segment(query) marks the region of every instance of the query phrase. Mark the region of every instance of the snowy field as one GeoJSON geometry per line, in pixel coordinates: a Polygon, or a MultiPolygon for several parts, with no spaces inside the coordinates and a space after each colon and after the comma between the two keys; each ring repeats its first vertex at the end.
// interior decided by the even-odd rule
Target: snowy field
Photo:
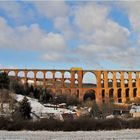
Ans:
{"type": "Polygon", "coordinates": [[[134,130],[135,129],[131,130],[127,130],[111,131],[86,131],[68,132],[61,132],[43,131],[0,131],[0,140],[140,140],[140,129],[134,130]]]}

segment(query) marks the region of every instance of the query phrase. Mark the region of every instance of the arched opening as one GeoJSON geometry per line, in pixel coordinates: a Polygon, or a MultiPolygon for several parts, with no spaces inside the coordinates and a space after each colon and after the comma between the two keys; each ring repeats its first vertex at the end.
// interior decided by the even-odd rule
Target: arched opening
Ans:
{"type": "Polygon", "coordinates": [[[34,72],[33,71],[29,71],[27,74],[27,78],[32,78],[30,79],[34,78],[34,72]]]}
{"type": "Polygon", "coordinates": [[[126,78],[124,81],[125,87],[128,87],[128,80],[126,78]]]}
{"type": "Polygon", "coordinates": [[[58,71],[56,72],[55,73],[55,84],[56,88],[61,88],[62,86],[62,73],[58,71]]]}
{"type": "Polygon", "coordinates": [[[26,82],[24,78],[25,78],[25,74],[24,71],[20,71],[19,73],[18,71],[18,79],[23,83],[25,83],[26,82]]]}
{"type": "Polygon", "coordinates": [[[96,81],[96,77],[94,73],[90,72],[86,72],[83,77],[82,84],[84,85],[82,86],[86,88],[90,88],[93,87],[91,88],[96,87],[97,82],[96,81]]]}
{"type": "Polygon", "coordinates": [[[76,95],[77,98],[79,98],[79,90],[77,90],[76,95]]]}
{"type": "Polygon", "coordinates": [[[108,87],[113,87],[113,82],[110,78],[108,81],[108,87]]]}
{"type": "Polygon", "coordinates": [[[44,75],[42,71],[38,71],[36,74],[36,78],[41,79],[45,78],[44,77],[44,75]]]}
{"type": "Polygon", "coordinates": [[[134,98],[137,97],[137,88],[134,88],[133,91],[133,96],[134,98]]]}
{"type": "Polygon", "coordinates": [[[103,88],[102,93],[102,101],[105,102],[105,90],[103,88]]]}
{"type": "Polygon", "coordinates": [[[124,72],[124,79],[126,79],[127,81],[128,77],[128,72],[124,72]]]}
{"type": "Polygon", "coordinates": [[[121,89],[118,89],[118,98],[121,98],[122,94],[121,93],[121,89]]]}
{"type": "Polygon", "coordinates": [[[16,73],[15,75],[15,71],[9,71],[8,74],[9,77],[15,77],[16,73]]]}
{"type": "Polygon", "coordinates": [[[95,91],[93,90],[90,90],[86,91],[86,92],[83,98],[84,101],[89,100],[96,100],[95,91]]]}
{"type": "Polygon", "coordinates": [[[115,97],[113,97],[114,89],[110,89],[109,92],[109,98],[111,99],[115,97]]]}
{"type": "Polygon", "coordinates": [[[19,73],[18,71],[18,77],[25,77],[25,72],[24,71],[20,71],[19,73]]]}
{"type": "Polygon", "coordinates": [[[30,85],[34,84],[34,72],[33,71],[29,71],[27,74],[27,83],[30,85]]]}
{"type": "Polygon", "coordinates": [[[125,90],[126,102],[129,102],[130,101],[129,96],[129,88],[128,88],[125,90]]]}
{"type": "Polygon", "coordinates": [[[38,71],[36,74],[37,85],[41,86],[42,84],[43,86],[44,75],[45,74],[41,71],[38,71]]]}
{"type": "Polygon", "coordinates": [[[121,103],[122,101],[122,92],[121,94],[122,90],[120,89],[118,89],[118,102],[121,103]]]}
{"type": "Polygon", "coordinates": [[[136,79],[136,73],[134,72],[132,72],[132,79],[136,79]]]}
{"type": "Polygon", "coordinates": [[[126,94],[126,98],[129,98],[129,88],[127,88],[125,92],[126,94]]]}
{"type": "Polygon", "coordinates": [[[53,73],[49,71],[47,72],[46,73],[46,78],[48,79],[52,79],[53,77],[53,73]]]}
{"type": "Polygon", "coordinates": [[[113,79],[113,77],[112,72],[108,72],[108,79],[113,79]]]}
{"type": "Polygon", "coordinates": [[[135,87],[136,87],[136,80],[134,78],[132,81],[132,86],[135,87]]]}
{"type": "Polygon", "coordinates": [[[101,80],[101,87],[104,88],[104,80],[101,80]]]}
{"type": "Polygon", "coordinates": [[[56,79],[55,82],[55,87],[57,88],[61,88],[62,87],[62,83],[61,79],[56,79]]]}
{"type": "Polygon", "coordinates": [[[120,79],[120,72],[117,72],[116,75],[116,79],[120,79]]]}
{"type": "Polygon", "coordinates": [[[16,80],[16,75],[15,71],[10,71],[9,73],[8,71],[8,76],[10,80],[10,86],[12,82],[12,81],[16,80]]]}
{"type": "Polygon", "coordinates": [[[62,78],[62,73],[58,71],[56,72],[55,73],[55,78],[62,78]]]}
{"type": "Polygon", "coordinates": [[[48,88],[54,87],[53,86],[53,73],[49,71],[47,71],[46,74],[46,83],[48,88]]]}
{"type": "Polygon", "coordinates": [[[104,75],[105,74],[101,73],[101,79],[104,79],[104,75]]]}
{"type": "Polygon", "coordinates": [[[64,74],[64,78],[71,78],[71,76],[70,72],[67,72],[67,70],[64,74]]]}
{"type": "Polygon", "coordinates": [[[75,85],[76,89],[78,86],[78,82],[79,81],[75,80],[75,85]]]}
{"type": "MultiPolygon", "coordinates": [[[[9,83],[10,83],[9,88],[12,90],[16,80],[17,81],[17,79],[16,79],[17,77],[15,77],[16,75],[15,71],[10,71],[8,72],[8,77],[10,80],[9,80],[9,83]]],[[[3,74],[6,74],[7,75],[4,71],[3,74]]],[[[7,84],[5,85],[6,87],[8,86],[7,84]],[[7,86],[6,85],[7,85],[7,86]]],[[[2,81],[1,82],[2,82],[2,81]]]]}
{"type": "Polygon", "coordinates": [[[75,73],[75,79],[78,79],[78,73],[75,73]]]}
{"type": "Polygon", "coordinates": [[[118,78],[117,81],[117,87],[121,87],[121,82],[118,78]]]}
{"type": "Polygon", "coordinates": [[[64,84],[65,88],[70,88],[71,84],[70,86],[70,79],[69,81],[68,79],[64,81],[64,84]]]}

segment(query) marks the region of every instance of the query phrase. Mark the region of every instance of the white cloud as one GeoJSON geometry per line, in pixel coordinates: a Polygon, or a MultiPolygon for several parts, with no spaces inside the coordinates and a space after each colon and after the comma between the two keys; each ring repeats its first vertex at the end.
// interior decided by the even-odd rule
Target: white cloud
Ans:
{"type": "Polygon", "coordinates": [[[127,14],[131,25],[132,25],[133,30],[140,33],[140,21],[139,23],[140,19],[140,1],[132,1],[130,2],[126,1],[124,2],[119,2],[120,6],[123,7],[127,14]]]}
{"type": "Polygon", "coordinates": [[[61,32],[62,32],[63,36],[64,34],[65,39],[68,39],[76,37],[75,36],[75,34],[71,25],[68,17],[56,17],[54,20],[54,27],[61,32]]]}
{"type": "Polygon", "coordinates": [[[57,52],[53,52],[50,54],[45,54],[41,56],[41,59],[44,60],[53,61],[57,61],[55,60],[60,61],[61,59],[61,61],[65,58],[63,56],[65,55],[59,55],[61,54],[57,52]]]}
{"type": "Polygon", "coordinates": [[[30,20],[30,21],[35,19],[35,14],[32,8],[27,8],[28,3],[23,2],[11,1],[1,1],[0,4],[0,10],[2,10],[6,16],[12,18],[12,20],[16,22],[16,24],[19,24],[17,25],[25,23],[30,20]]]}
{"type": "Polygon", "coordinates": [[[130,34],[129,30],[126,28],[122,27],[116,23],[110,20],[107,20],[103,21],[107,23],[106,24],[102,30],[100,29],[96,30],[94,34],[93,35],[89,37],[91,42],[92,42],[99,45],[103,45],[105,48],[108,47],[112,46],[113,48],[113,46],[116,47],[126,47],[128,44],[128,38],[130,34]]]}
{"type": "Polygon", "coordinates": [[[77,26],[81,31],[88,32],[93,32],[96,30],[94,29],[99,29],[104,27],[104,22],[107,16],[108,12],[108,8],[104,6],[97,5],[96,3],[90,3],[88,4],[79,6],[75,8],[75,13],[74,11],[75,17],[75,21],[74,21],[77,26]]]}
{"type": "Polygon", "coordinates": [[[21,6],[16,2],[12,1],[14,2],[10,1],[1,1],[0,4],[0,9],[4,10],[5,13],[9,15],[13,18],[15,19],[20,17],[21,16],[20,11],[21,6]]]}
{"type": "Polygon", "coordinates": [[[88,62],[88,63],[93,65],[94,64],[98,64],[102,62],[108,62],[116,64],[118,64],[122,67],[135,67],[140,66],[139,61],[140,52],[136,50],[138,49],[137,48],[131,47],[129,47],[125,49],[115,48],[108,49],[104,49],[103,50],[104,46],[100,46],[91,44],[84,44],[86,45],[79,46],[79,48],[77,50],[77,54],[81,55],[80,56],[79,58],[82,58],[84,62],[88,62]]]}
{"type": "Polygon", "coordinates": [[[42,16],[47,16],[45,17],[51,18],[60,17],[58,16],[62,17],[67,15],[68,13],[69,8],[65,3],[63,0],[61,1],[39,1],[33,2],[34,5],[37,10],[42,16]]]}
{"type": "Polygon", "coordinates": [[[75,22],[76,26],[80,29],[79,35],[79,39],[83,41],[84,42],[80,45],[79,45],[77,49],[77,53],[78,53],[80,58],[81,58],[85,61],[92,63],[99,63],[105,61],[111,62],[123,66],[131,66],[135,64],[133,63],[137,64],[138,57],[140,53],[137,47],[131,46],[129,45],[132,45],[129,39],[131,33],[128,29],[109,19],[108,15],[110,11],[108,7],[96,5],[97,4],[91,5],[91,2],[90,5],[87,4],[77,8],[79,10],[75,10],[75,22]]]}
{"type": "MultiPolygon", "coordinates": [[[[35,2],[28,2],[34,5],[34,14],[40,15],[52,21],[54,26],[53,32],[46,32],[40,28],[38,23],[35,24],[33,23],[28,26],[24,25],[13,28],[8,25],[4,18],[0,18],[0,47],[12,48],[17,49],[24,51],[36,51],[42,54],[38,57],[44,60],[59,62],[65,61],[67,62],[82,61],[83,64],[87,62],[91,64],[97,64],[103,61],[109,61],[116,64],[125,65],[131,65],[138,64],[139,56],[140,53],[136,43],[135,47],[130,40],[131,34],[136,32],[140,35],[140,27],[139,20],[140,16],[139,3],[124,2],[123,8],[127,9],[127,13],[132,26],[132,30],[130,30],[109,18],[110,9],[111,9],[110,5],[100,4],[95,3],[97,2],[85,2],[85,4],[79,2],[77,5],[70,5],[63,1],[39,1],[35,2]],[[71,39],[77,40],[78,44],[76,48],[72,49],[67,45],[73,43],[71,39]]],[[[18,19],[18,18],[22,17],[21,12],[19,4],[16,9],[17,10],[11,12],[11,16],[18,19]],[[16,11],[20,13],[15,13],[16,11]]],[[[4,8],[9,14],[12,8],[8,7],[9,8],[4,8]]]]}
{"type": "MultiPolygon", "coordinates": [[[[40,29],[38,24],[33,24],[29,27],[25,26],[19,26],[15,28],[11,28],[6,22],[5,19],[1,18],[0,19],[0,31],[1,29],[0,36],[0,47],[3,48],[9,48],[21,50],[26,51],[35,51],[43,53],[46,56],[53,57],[54,58],[49,58],[49,60],[54,60],[56,57],[56,61],[60,55],[65,52],[66,48],[66,44],[64,39],[62,35],[57,33],[51,33],[53,32],[47,33],[40,29]],[[53,54],[59,54],[57,57],[53,54]]],[[[46,57],[47,60],[48,57],[46,57]]]]}
{"type": "Polygon", "coordinates": [[[131,26],[132,34],[134,34],[135,38],[136,38],[135,45],[139,46],[140,44],[140,21],[139,23],[140,19],[140,1],[132,1],[130,2],[126,1],[124,2],[120,2],[118,3],[119,5],[122,9],[123,10],[125,11],[128,16],[129,21],[131,26]]]}
{"type": "Polygon", "coordinates": [[[74,34],[72,27],[70,24],[69,16],[71,12],[70,10],[70,6],[66,4],[66,2],[62,0],[63,1],[42,1],[32,2],[32,4],[33,4],[40,15],[50,19],[53,21],[54,27],[56,29],[63,34],[64,38],[67,39],[73,38],[74,34]]]}

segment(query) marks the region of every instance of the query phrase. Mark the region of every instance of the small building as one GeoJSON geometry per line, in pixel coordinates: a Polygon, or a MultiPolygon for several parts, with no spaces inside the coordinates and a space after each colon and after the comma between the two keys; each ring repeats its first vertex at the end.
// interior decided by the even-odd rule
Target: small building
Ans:
{"type": "Polygon", "coordinates": [[[120,115],[125,114],[129,114],[129,110],[127,109],[123,109],[119,108],[121,109],[113,109],[113,115],[120,115]]]}
{"type": "Polygon", "coordinates": [[[130,104],[120,103],[114,103],[113,111],[113,115],[116,115],[114,116],[119,115],[126,115],[124,114],[128,115],[131,108],[131,105],[130,104]]]}
{"type": "Polygon", "coordinates": [[[133,104],[130,110],[130,113],[132,117],[140,117],[140,105],[138,104],[133,104]]]}

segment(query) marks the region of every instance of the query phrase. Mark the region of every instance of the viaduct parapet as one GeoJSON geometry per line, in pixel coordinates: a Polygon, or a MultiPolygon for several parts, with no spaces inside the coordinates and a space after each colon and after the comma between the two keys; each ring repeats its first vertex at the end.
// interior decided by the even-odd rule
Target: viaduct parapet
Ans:
{"type": "Polygon", "coordinates": [[[23,83],[31,83],[35,86],[39,85],[52,90],[53,93],[59,93],[64,94],[64,93],[77,95],[76,96],[81,100],[85,100],[84,99],[89,96],[85,96],[90,93],[92,93],[91,98],[97,102],[98,103],[107,102],[105,101],[113,100],[116,102],[121,102],[132,101],[140,97],[140,71],[134,71],[112,70],[84,70],[80,68],[73,68],[69,70],[39,69],[0,69],[0,71],[2,71],[6,73],[10,76],[14,76],[21,79],[23,83]],[[84,79],[85,75],[89,75],[88,79],[89,78],[92,78],[93,75],[94,79],[93,83],[87,84],[84,83],[84,79]]]}

